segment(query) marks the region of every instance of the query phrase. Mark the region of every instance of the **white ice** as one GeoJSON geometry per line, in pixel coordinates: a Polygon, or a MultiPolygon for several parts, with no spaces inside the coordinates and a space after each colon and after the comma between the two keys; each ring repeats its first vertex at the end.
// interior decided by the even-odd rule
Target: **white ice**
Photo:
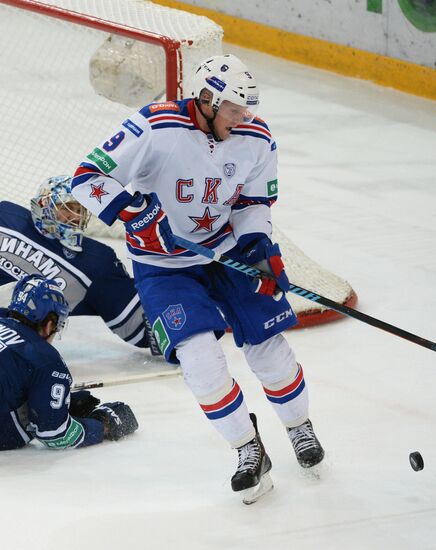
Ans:
{"type": "MultiPolygon", "coordinates": [[[[21,451],[0,453],[1,545],[6,550],[232,549],[355,550],[434,550],[436,546],[436,365],[434,352],[354,320],[348,319],[331,324],[288,333],[287,337],[303,365],[310,392],[310,416],[327,453],[317,475],[299,469],[287,437],[229,334],[222,341],[232,372],[242,386],[249,408],[257,413],[262,437],[272,460],[275,489],[256,504],[246,507],[230,489],[230,478],[236,465],[236,456],[214,431],[179,377],[95,390],[102,401],[123,400],[130,404],[140,421],[140,430],[128,439],[75,451],[50,452],[34,444],[21,451]],[[416,473],[409,467],[408,454],[419,449],[425,460],[425,470],[416,473]]],[[[280,202],[273,208],[276,222],[309,256],[350,282],[360,297],[358,306],[363,312],[435,341],[436,225],[436,103],[227,45],[227,50],[239,54],[258,74],[262,90],[261,116],[268,121],[278,143],[280,166],[280,202]]],[[[144,372],[150,357],[118,342],[101,323],[73,319],[60,347],[71,363],[76,380],[144,372]]]]}

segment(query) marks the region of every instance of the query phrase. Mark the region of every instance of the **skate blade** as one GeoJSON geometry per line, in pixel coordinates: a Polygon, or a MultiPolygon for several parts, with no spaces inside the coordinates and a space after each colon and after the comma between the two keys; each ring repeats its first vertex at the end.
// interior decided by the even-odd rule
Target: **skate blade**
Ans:
{"type": "Polygon", "coordinates": [[[259,483],[255,486],[250,488],[243,491],[243,503],[247,505],[253,504],[274,487],[272,479],[269,473],[265,473],[262,477],[259,483]]]}

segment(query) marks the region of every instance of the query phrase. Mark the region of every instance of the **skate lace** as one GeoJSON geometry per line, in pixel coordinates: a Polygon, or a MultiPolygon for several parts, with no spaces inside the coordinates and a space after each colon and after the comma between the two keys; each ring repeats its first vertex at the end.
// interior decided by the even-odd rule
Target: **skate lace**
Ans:
{"type": "Polygon", "coordinates": [[[238,464],[237,471],[240,472],[250,471],[254,471],[258,468],[261,458],[261,450],[260,446],[256,440],[252,441],[238,449],[238,464]]]}
{"type": "Polygon", "coordinates": [[[291,440],[294,449],[297,454],[317,447],[317,443],[316,438],[311,425],[307,420],[305,423],[298,427],[289,429],[289,433],[291,440]]]}

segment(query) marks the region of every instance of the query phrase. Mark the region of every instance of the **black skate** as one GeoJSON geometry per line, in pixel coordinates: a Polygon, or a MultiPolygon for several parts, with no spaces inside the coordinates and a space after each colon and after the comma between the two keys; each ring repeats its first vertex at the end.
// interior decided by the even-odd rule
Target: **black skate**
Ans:
{"type": "Polygon", "coordinates": [[[311,421],[308,419],[300,426],[293,428],[287,428],[287,432],[293,446],[299,464],[304,468],[309,468],[314,466],[322,461],[324,457],[324,451],[319,441],[314,433],[311,421]]]}
{"type": "Polygon", "coordinates": [[[246,504],[251,504],[255,502],[267,492],[273,488],[273,484],[269,472],[272,466],[270,458],[266,453],[257,429],[257,420],[254,414],[250,412],[250,416],[256,431],[256,435],[254,439],[238,449],[238,465],[237,470],[231,480],[231,485],[234,492],[243,491],[243,502],[246,504]]]}

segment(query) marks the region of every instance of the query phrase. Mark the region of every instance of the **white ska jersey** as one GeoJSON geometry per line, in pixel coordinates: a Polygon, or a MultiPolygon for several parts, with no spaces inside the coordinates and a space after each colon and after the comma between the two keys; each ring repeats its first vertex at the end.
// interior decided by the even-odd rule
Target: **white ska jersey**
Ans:
{"type": "MultiPolygon", "coordinates": [[[[231,249],[242,235],[253,233],[271,234],[270,206],[277,199],[277,171],[276,146],[267,125],[259,118],[233,129],[229,138],[217,143],[211,135],[200,130],[196,120],[194,99],[181,101],[151,104],[143,108],[122,123],[113,136],[89,153],[76,172],[72,184],[74,197],[109,226],[115,221],[119,212],[131,202],[131,195],[124,188],[130,183],[133,192],[138,191],[144,194],[156,192],[166,213],[173,233],[222,253],[231,249]]],[[[173,268],[206,263],[210,260],[181,248],[171,255],[145,251],[132,239],[127,239],[129,256],[136,261],[158,266],[173,268]]]]}

